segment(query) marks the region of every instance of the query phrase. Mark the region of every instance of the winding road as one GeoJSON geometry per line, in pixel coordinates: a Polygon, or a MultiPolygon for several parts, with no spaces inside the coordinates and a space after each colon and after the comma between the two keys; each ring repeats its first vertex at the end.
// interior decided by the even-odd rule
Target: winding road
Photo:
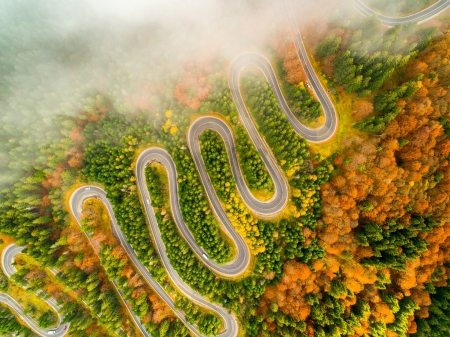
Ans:
{"type": "MultiPolygon", "coordinates": [[[[80,217],[84,201],[90,198],[96,198],[103,202],[108,211],[110,217],[113,234],[123,247],[139,272],[147,282],[159,295],[174,312],[178,317],[195,335],[200,336],[195,325],[193,325],[187,322],[183,312],[175,308],[175,303],[160,284],[153,278],[148,270],[139,260],[131,245],[127,242],[126,237],[120,228],[114,215],[113,207],[106,196],[106,192],[100,188],[93,186],[87,186],[78,189],[71,195],[70,202],[70,206],[75,219],[80,223],[81,219],[80,217]]],[[[221,337],[235,337],[238,333],[238,324],[235,316],[230,314],[223,308],[215,304],[211,303],[190,288],[181,278],[171,265],[166,253],[165,246],[162,240],[161,236],[153,208],[146,203],[144,203],[153,236],[155,240],[154,244],[158,252],[170,278],[184,295],[194,302],[218,314],[221,318],[224,324],[224,331],[217,335],[221,337]]],[[[146,192],[146,187],[144,173],[142,170],[138,176],[138,185],[144,184],[145,188],[144,193],[146,192]]],[[[139,158],[146,158],[145,151],[139,158]]],[[[146,169],[144,164],[141,168],[146,169]]]]}
{"type": "Polygon", "coordinates": [[[155,217],[155,212],[151,204],[151,199],[147,187],[145,176],[145,168],[150,164],[154,162],[162,164],[166,170],[168,176],[171,208],[174,220],[183,237],[201,260],[212,270],[221,275],[229,277],[238,276],[246,270],[250,261],[250,255],[248,247],[244,240],[234,229],[223,210],[213,189],[212,185],[207,186],[207,194],[212,193],[215,198],[211,200],[212,206],[227,234],[231,237],[235,244],[237,251],[236,258],[227,264],[223,265],[218,265],[215,261],[202,257],[206,252],[200,247],[196,243],[195,239],[189,230],[183,219],[179,202],[178,193],[177,171],[175,164],[168,152],[160,148],[153,147],[145,150],[138,158],[136,164],[136,175],[138,187],[143,200],[146,214],[149,221],[152,233],[156,241],[156,247],[163,258],[163,261],[166,268],[172,268],[168,259],[165,253],[165,247],[161,237],[158,224],[155,217]]]}
{"type": "MultiPolygon", "coordinates": [[[[81,214],[82,210],[83,202],[90,197],[92,197],[92,195],[86,198],[82,197],[84,195],[83,191],[89,191],[89,188],[80,188],[74,192],[71,196],[70,201],[70,209],[82,233],[83,233],[90,244],[99,261],[101,261],[101,259],[95,248],[95,246],[92,241],[90,233],[83,232],[81,222],[81,214]],[[79,195],[81,198],[78,198],[79,195]],[[81,204],[78,203],[81,202],[81,204]]],[[[132,319],[134,323],[145,337],[150,337],[150,335],[145,328],[137,315],[134,314],[131,308],[123,297],[122,292],[117,286],[116,280],[113,280],[112,283],[115,290],[121,296],[119,296],[123,303],[129,315],[132,319]]],[[[110,208],[112,209],[111,205],[105,205],[110,213],[110,208]]],[[[106,194],[103,190],[99,189],[101,193],[106,194]]],[[[114,226],[112,226],[113,231],[114,233],[114,226]]],[[[109,202],[105,197],[105,200],[109,202]]],[[[94,188],[91,190],[94,191],[94,188]]]]}
{"type": "MultiPolygon", "coordinates": [[[[220,119],[212,116],[202,117],[192,123],[187,134],[187,139],[190,150],[205,189],[214,211],[222,223],[229,221],[221,206],[206,170],[205,164],[202,158],[199,138],[205,130],[213,130],[219,134],[224,142],[231,166],[233,176],[236,182],[236,185],[245,204],[255,213],[262,216],[269,216],[274,215],[283,210],[288,200],[289,188],[285,177],[281,169],[277,164],[276,160],[269,148],[258,132],[247,112],[247,115],[240,115],[241,120],[248,118],[249,125],[245,127],[249,132],[251,140],[260,154],[262,159],[266,166],[274,184],[275,190],[274,196],[268,201],[261,201],[254,197],[247,185],[243,176],[237,155],[233,133],[227,123],[220,119]]],[[[231,225],[226,227],[232,229],[231,225]]]]}
{"type": "MultiPolygon", "coordinates": [[[[4,293],[0,293],[0,301],[10,307],[14,312],[20,316],[22,320],[26,323],[31,330],[41,336],[48,337],[52,336],[61,337],[66,335],[69,329],[70,323],[61,324],[62,319],[58,312],[59,306],[52,299],[44,301],[54,309],[58,316],[57,328],[47,329],[40,328],[34,319],[24,313],[24,309],[10,296],[4,293]]],[[[24,247],[18,246],[11,244],[3,250],[1,262],[3,271],[8,278],[17,272],[16,268],[12,265],[17,255],[21,253],[24,247]]]]}
{"type": "MultiPolygon", "coordinates": [[[[270,63],[266,58],[259,54],[253,53],[244,53],[237,56],[231,63],[229,71],[229,84],[232,96],[237,108],[240,119],[250,136],[256,147],[261,152],[261,148],[254,142],[260,136],[246,107],[240,88],[240,73],[247,67],[256,67],[260,69],[264,75],[272,89],[282,110],[296,132],[312,143],[319,143],[324,142],[332,138],[337,130],[338,120],[336,111],[330,99],[316,74],[308,58],[307,53],[299,32],[294,37],[298,55],[305,70],[310,84],[322,106],[325,120],[323,124],[318,128],[310,128],[302,124],[295,116],[290,109],[283,95],[275,73],[270,63]]],[[[295,17],[292,16],[291,21],[292,30],[297,29],[297,25],[295,21],[295,17]]]]}
{"type": "Polygon", "coordinates": [[[354,9],[364,16],[369,15],[377,15],[378,20],[380,20],[383,25],[390,27],[401,24],[416,23],[420,24],[438,15],[447,9],[450,5],[450,0],[440,0],[428,7],[421,11],[411,15],[398,17],[392,17],[383,15],[376,12],[363,3],[363,1],[359,0],[354,0],[354,9]]]}
{"type": "MultiPolygon", "coordinates": [[[[307,54],[290,1],[286,0],[284,4],[299,58],[306,72],[309,83],[321,105],[324,113],[324,123],[318,128],[309,128],[299,122],[289,108],[270,62],[262,55],[254,53],[244,53],[237,56],[231,63],[229,69],[229,87],[241,121],[266,166],[275,186],[274,196],[270,200],[263,202],[253,196],[244,179],[237,157],[233,134],[229,126],[221,119],[209,116],[200,118],[193,122],[187,134],[188,145],[208,197],[210,204],[224,231],[234,242],[237,252],[235,259],[224,265],[219,265],[208,258],[205,251],[198,246],[182,217],[180,208],[176,167],[170,155],[163,149],[155,147],[144,150],[137,159],[135,171],[137,183],[156,248],[171,280],[184,295],[192,301],[216,313],[223,320],[224,330],[217,336],[224,337],[237,337],[239,328],[236,317],[217,304],[211,303],[186,284],[170,264],[151,202],[145,179],[145,169],[151,162],[158,162],[164,166],[168,174],[171,208],[174,220],[181,234],[201,261],[214,272],[222,276],[233,277],[240,275],[247,269],[250,261],[250,252],[242,237],[235,231],[222,207],[209,178],[201,153],[199,138],[205,130],[214,130],[219,134],[225,143],[234,178],[241,197],[250,210],[261,216],[269,217],[277,214],[284,208],[288,200],[289,188],[286,179],[264,139],[260,135],[246,106],[240,90],[240,75],[246,67],[256,67],[261,70],[274,92],[279,105],[296,132],[312,143],[320,143],[331,139],[336,132],[338,124],[338,116],[331,100],[316,74],[307,54]]],[[[74,191],[70,198],[70,208],[74,217],[81,227],[80,217],[84,201],[90,198],[99,198],[107,208],[111,221],[111,226],[113,234],[123,247],[139,272],[146,281],[160,296],[194,335],[200,336],[196,326],[188,323],[183,312],[175,308],[175,303],[160,284],[154,280],[147,268],[140,262],[132,246],[128,243],[115,218],[113,208],[104,191],[97,186],[85,186],[74,191]]],[[[378,15],[378,19],[386,26],[412,22],[423,22],[442,12],[450,6],[450,0],[441,0],[417,14],[399,18],[378,15]]],[[[2,264],[7,275],[12,275],[16,269],[10,264],[21,247],[9,246],[2,257],[2,264]]],[[[33,329],[36,325],[13,299],[4,294],[0,294],[0,301],[5,303],[15,310],[33,329]]],[[[377,14],[359,0],[355,0],[354,8],[363,15],[377,14]]],[[[34,330],[42,336],[64,336],[60,330],[64,325],[58,327],[56,335],[40,330],[34,330]]],[[[136,324],[145,336],[149,336],[137,317],[128,309],[136,324]]],[[[122,296],[114,281],[117,292],[122,296]]],[[[90,236],[86,233],[87,239],[91,242],[90,236]]]]}

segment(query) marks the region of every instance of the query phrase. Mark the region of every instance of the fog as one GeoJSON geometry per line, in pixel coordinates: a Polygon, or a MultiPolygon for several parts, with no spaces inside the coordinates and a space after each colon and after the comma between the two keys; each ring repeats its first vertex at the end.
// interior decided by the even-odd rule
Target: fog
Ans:
{"type": "Polygon", "coordinates": [[[239,1],[232,3],[220,0],[196,0],[187,2],[178,0],[158,1],[135,0],[127,1],[86,0],[57,2],[53,1],[7,1],[0,2],[0,19],[1,37],[8,50],[13,44],[15,53],[3,55],[2,63],[8,63],[14,66],[14,72],[6,78],[14,88],[21,89],[27,88],[30,77],[50,75],[49,80],[59,83],[53,87],[59,87],[65,79],[69,79],[82,68],[96,68],[101,58],[113,60],[119,70],[126,68],[131,72],[135,71],[129,64],[143,62],[148,64],[146,71],[152,73],[151,62],[175,63],[179,64],[188,59],[194,59],[206,53],[218,53],[228,58],[239,52],[265,43],[269,33],[282,17],[282,4],[268,1],[253,1],[254,5],[247,2],[239,1]]]}
{"type": "MultiPolygon", "coordinates": [[[[0,63],[2,78],[0,85],[0,184],[13,181],[20,173],[31,169],[32,157],[38,156],[36,146],[52,136],[46,132],[58,132],[52,123],[52,116],[78,114],[81,101],[95,90],[106,94],[119,105],[123,103],[123,96],[140,90],[137,84],[146,81],[155,83],[179,78],[184,70],[194,61],[213,64],[220,59],[224,60],[222,71],[226,73],[226,62],[242,52],[249,51],[267,52],[268,42],[276,30],[285,24],[286,9],[283,1],[255,0],[226,1],[222,0],[129,0],[125,1],[89,0],[2,0],[0,4],[0,63]]],[[[312,13],[305,10],[305,4],[317,5],[317,1],[293,1],[298,21],[310,19],[312,13]]]]}

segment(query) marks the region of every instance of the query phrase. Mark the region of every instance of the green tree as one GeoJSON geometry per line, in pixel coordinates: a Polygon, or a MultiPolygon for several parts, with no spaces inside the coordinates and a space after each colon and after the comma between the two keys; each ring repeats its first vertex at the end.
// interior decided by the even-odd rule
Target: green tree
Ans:
{"type": "Polygon", "coordinates": [[[329,34],[323,41],[317,45],[316,50],[316,55],[322,58],[323,58],[336,54],[338,50],[341,43],[342,39],[341,37],[337,37],[333,34],[329,34]]]}

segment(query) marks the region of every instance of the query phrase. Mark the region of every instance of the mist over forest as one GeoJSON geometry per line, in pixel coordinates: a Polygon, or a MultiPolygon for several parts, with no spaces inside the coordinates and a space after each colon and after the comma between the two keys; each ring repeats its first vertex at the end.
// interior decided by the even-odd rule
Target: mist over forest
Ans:
{"type": "Polygon", "coordinates": [[[191,0],[66,0],[0,0],[0,279],[0,332],[29,337],[38,331],[58,336],[165,337],[213,336],[232,337],[448,337],[450,330],[450,69],[450,0],[191,0]]]}
{"type": "Polygon", "coordinates": [[[124,96],[136,93],[144,82],[161,83],[168,86],[181,76],[182,68],[205,62],[212,63],[211,58],[229,60],[241,52],[254,48],[258,50],[266,41],[271,32],[283,18],[282,6],[269,1],[244,1],[228,2],[219,0],[209,1],[144,1],[135,0],[126,2],[114,1],[2,1],[0,5],[0,64],[2,76],[0,91],[1,126],[0,167],[2,172],[0,186],[20,176],[20,172],[29,170],[30,157],[36,158],[39,144],[58,136],[58,132],[52,125],[52,117],[59,115],[76,115],[84,99],[95,91],[104,93],[125,111],[132,109],[124,103],[124,96]]]}

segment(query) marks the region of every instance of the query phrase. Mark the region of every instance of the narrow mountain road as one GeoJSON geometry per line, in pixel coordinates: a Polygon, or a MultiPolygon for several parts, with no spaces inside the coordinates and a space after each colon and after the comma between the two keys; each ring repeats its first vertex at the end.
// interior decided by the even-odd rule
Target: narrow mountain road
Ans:
{"type": "MultiPolygon", "coordinates": [[[[123,247],[139,272],[147,282],[159,295],[174,312],[178,317],[195,335],[200,336],[196,326],[187,322],[183,312],[175,308],[175,303],[160,284],[152,277],[149,271],[139,260],[131,245],[127,242],[126,237],[119,226],[115,217],[113,207],[107,198],[104,190],[94,186],[87,186],[78,189],[71,195],[70,202],[70,206],[74,216],[79,223],[81,221],[80,216],[82,209],[83,202],[90,198],[96,198],[103,202],[108,211],[111,221],[111,226],[113,234],[123,247]]],[[[220,306],[211,303],[189,287],[181,278],[171,265],[166,253],[165,246],[162,240],[161,236],[153,208],[149,204],[145,203],[147,215],[150,225],[150,229],[155,239],[155,247],[157,248],[164,266],[170,278],[181,292],[192,301],[216,313],[222,320],[224,324],[224,331],[217,336],[221,337],[235,337],[238,333],[238,325],[235,316],[230,314],[220,306]]],[[[137,173],[138,179],[138,186],[145,188],[143,195],[145,201],[145,192],[148,193],[145,186],[145,182],[144,171],[137,173]],[[143,185],[139,183],[139,179],[143,179],[143,185]]],[[[145,169],[145,165],[140,167],[145,169]]]]}
{"type": "MultiPolygon", "coordinates": [[[[244,53],[237,56],[231,63],[229,71],[229,84],[233,99],[237,107],[240,119],[258,150],[258,144],[254,141],[261,138],[246,106],[240,90],[240,75],[243,70],[248,67],[257,67],[264,75],[272,89],[282,110],[296,132],[310,142],[315,143],[325,142],[333,137],[337,129],[338,121],[336,110],[314,71],[308,57],[299,33],[294,37],[299,57],[308,77],[308,80],[318,99],[322,106],[325,122],[318,128],[310,128],[301,123],[295,116],[290,109],[283,95],[274,70],[269,62],[264,56],[254,53],[244,53]]],[[[296,29],[297,25],[292,17],[292,30],[296,29]]]]}
{"type": "MultiPolygon", "coordinates": [[[[88,187],[78,188],[71,196],[70,201],[70,210],[78,225],[81,231],[90,244],[98,259],[101,261],[101,259],[94,247],[95,247],[90,234],[86,233],[82,230],[81,219],[81,214],[84,201],[89,198],[78,197],[84,194],[84,192],[89,191],[88,187]]],[[[113,280],[112,283],[115,290],[119,295],[129,315],[132,319],[135,325],[145,337],[150,337],[150,335],[145,328],[137,315],[134,314],[131,308],[123,297],[121,290],[117,286],[116,280],[113,280]]],[[[106,194],[103,190],[100,190],[101,193],[106,194]]],[[[108,205],[104,204],[110,212],[108,205]]]]}
{"type": "MultiPolygon", "coordinates": [[[[226,233],[234,242],[237,252],[235,259],[227,264],[219,265],[214,261],[204,257],[205,251],[197,245],[195,239],[183,219],[179,202],[177,170],[175,164],[168,152],[161,148],[154,147],[145,150],[139,157],[136,164],[136,175],[139,191],[144,201],[144,205],[147,217],[151,226],[152,233],[156,240],[158,250],[165,253],[165,249],[164,244],[160,238],[159,226],[154,215],[154,210],[151,204],[151,198],[148,192],[145,176],[145,168],[150,164],[154,162],[162,164],[166,170],[168,176],[171,208],[174,220],[182,236],[205,265],[218,274],[228,277],[233,277],[242,274],[247,268],[250,261],[250,253],[247,245],[241,236],[237,233],[226,215],[219,202],[211,184],[207,188],[207,194],[211,193],[216,199],[210,199],[214,211],[222,225],[226,233]]],[[[162,256],[164,264],[171,267],[168,258],[162,256]]]]}
{"type": "MultiPolygon", "coordinates": [[[[239,55],[231,62],[229,70],[229,86],[242,123],[263,160],[275,185],[275,194],[271,200],[263,202],[253,196],[245,182],[238,161],[232,132],[226,123],[216,117],[204,117],[197,120],[191,125],[187,137],[189,147],[211,205],[225,232],[233,240],[237,250],[236,258],[223,266],[208,259],[203,249],[197,245],[182,217],[179,203],[176,167],[170,155],[162,148],[150,148],[141,153],[136,164],[136,172],[137,182],[156,247],[170,278],[182,293],[194,302],[217,313],[224,322],[224,330],[219,337],[234,337],[238,335],[238,325],[236,317],[217,305],[211,303],[189,287],[181,278],[170,264],[156,219],[146,184],[144,175],[146,166],[153,162],[161,163],[166,169],[169,180],[170,200],[174,219],[182,235],[201,261],[217,274],[229,277],[241,275],[248,267],[250,259],[250,252],[242,237],[235,231],[222,208],[209,178],[200,152],[199,137],[205,130],[210,129],[219,133],[225,144],[238,190],[249,209],[261,216],[272,216],[283,210],[288,198],[288,186],[285,178],[269,148],[259,133],[247,109],[240,90],[240,74],[246,67],[255,66],[261,70],[275,93],[278,103],[296,132],[312,143],[320,143],[330,140],[336,132],[338,124],[338,116],[331,100],[316,74],[307,54],[290,1],[286,0],[284,3],[299,58],[306,72],[309,84],[322,106],[324,114],[324,123],[318,128],[310,128],[300,123],[289,108],[283,95],[275,73],[269,61],[261,55],[254,53],[244,53],[239,55]]],[[[197,327],[187,322],[183,312],[175,308],[174,302],[161,286],[153,278],[148,270],[138,259],[131,245],[129,245],[114,216],[113,208],[102,189],[94,186],[86,186],[76,190],[72,195],[70,201],[71,210],[79,225],[83,202],[89,198],[97,198],[105,204],[110,216],[113,234],[117,238],[140,273],[147,282],[171,308],[178,317],[195,335],[199,336],[197,327]]],[[[378,14],[378,18],[386,26],[416,22],[421,23],[439,14],[450,6],[450,0],[441,0],[422,11],[413,15],[395,18],[378,14]]],[[[24,314],[21,307],[8,295],[0,294],[0,301],[10,306],[33,328],[36,323],[24,314]]],[[[2,259],[6,274],[11,275],[16,271],[11,264],[12,258],[19,248],[8,247],[2,259]]],[[[355,0],[354,8],[363,15],[372,15],[376,13],[359,0],[355,0]]],[[[68,323],[57,328],[57,334],[35,330],[41,336],[63,336],[68,323]]],[[[136,323],[147,337],[148,336],[137,318],[132,314],[136,323]]]]}
{"type": "Polygon", "coordinates": [[[371,15],[377,15],[377,18],[381,21],[383,25],[390,27],[401,24],[416,23],[422,23],[433,18],[441,13],[450,7],[450,0],[440,0],[428,7],[421,11],[411,15],[405,16],[396,17],[392,17],[380,14],[376,12],[366,5],[360,0],[354,0],[354,9],[364,16],[371,15]]]}
{"type": "Polygon", "coordinates": [[[222,120],[216,117],[210,116],[198,118],[192,123],[187,134],[187,139],[190,150],[211,204],[213,204],[214,211],[219,217],[222,223],[228,220],[221,206],[207,173],[201,152],[199,138],[205,130],[212,130],[218,133],[221,137],[225,145],[234,178],[238,189],[243,200],[249,209],[261,216],[266,217],[275,215],[282,211],[287,203],[289,190],[288,184],[284,175],[277,163],[269,148],[257,131],[253,124],[247,129],[255,132],[249,133],[254,144],[267,168],[274,184],[275,190],[274,196],[269,201],[261,201],[254,197],[246,183],[238,160],[234,138],[232,131],[228,125],[222,120]]]}
{"type": "MultiPolygon", "coordinates": [[[[54,300],[46,300],[45,302],[52,307],[58,316],[57,327],[52,329],[42,329],[33,318],[24,313],[24,309],[10,296],[0,292],[0,301],[8,306],[27,324],[29,328],[37,334],[44,337],[56,336],[57,337],[65,336],[68,332],[71,323],[61,323],[63,320],[58,312],[59,307],[54,300]]],[[[21,253],[24,247],[18,246],[11,244],[3,250],[1,264],[2,262],[2,269],[6,276],[9,278],[17,272],[17,271],[13,264],[17,255],[21,253]]]]}

